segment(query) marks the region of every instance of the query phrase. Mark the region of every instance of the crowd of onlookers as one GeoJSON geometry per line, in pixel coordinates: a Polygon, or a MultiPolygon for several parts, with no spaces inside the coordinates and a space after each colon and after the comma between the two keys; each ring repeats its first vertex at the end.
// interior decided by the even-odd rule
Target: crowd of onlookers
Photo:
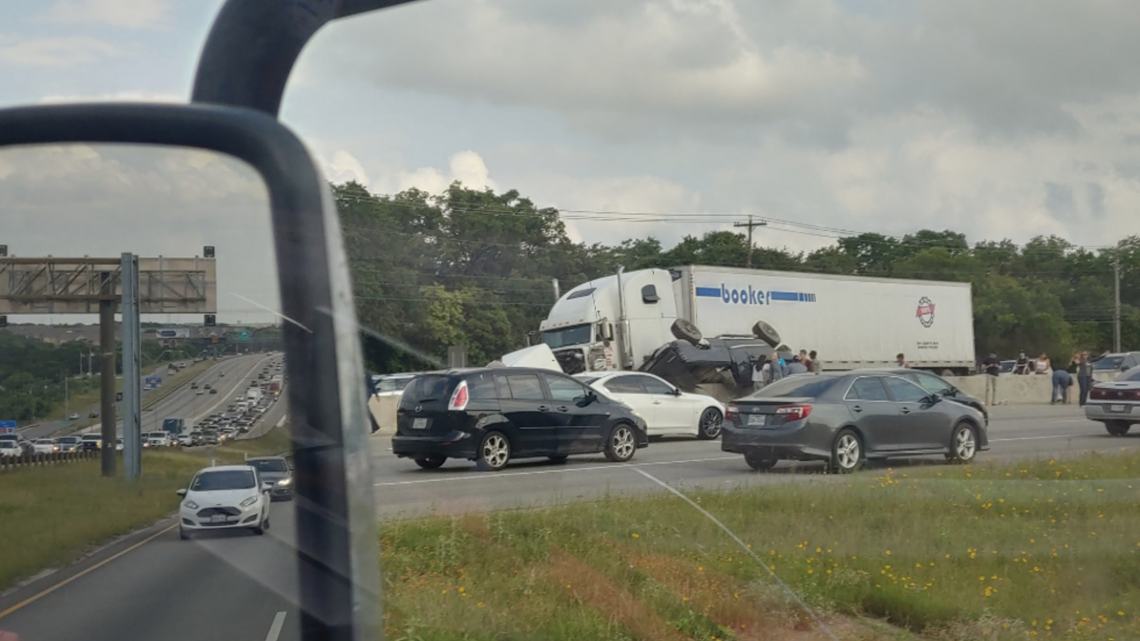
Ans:
{"type": "Polygon", "coordinates": [[[815,351],[800,350],[798,354],[794,354],[789,358],[784,358],[777,352],[772,352],[767,359],[759,359],[753,364],[752,379],[753,387],[757,390],[776,381],[791,375],[805,373],[819,373],[821,369],[821,364],[815,351]]]}
{"type": "MultiPolygon", "coordinates": [[[[1060,403],[1067,404],[1073,402],[1073,386],[1078,387],[1078,404],[1084,406],[1093,383],[1093,371],[1092,362],[1089,351],[1075,351],[1068,362],[1062,363],[1050,358],[1044,351],[1035,359],[1028,358],[1024,351],[1020,353],[1014,364],[1010,374],[1015,375],[1034,375],[1051,376],[1052,382],[1050,404],[1060,403]]],[[[992,353],[982,363],[983,372],[988,376],[986,384],[986,401],[988,405],[996,402],[997,389],[997,377],[1002,374],[1002,362],[992,353]]]]}

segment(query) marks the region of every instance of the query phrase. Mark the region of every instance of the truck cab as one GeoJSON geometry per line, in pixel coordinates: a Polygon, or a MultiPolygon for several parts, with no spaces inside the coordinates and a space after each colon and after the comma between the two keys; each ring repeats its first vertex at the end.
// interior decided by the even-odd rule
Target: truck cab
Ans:
{"type": "Polygon", "coordinates": [[[670,325],[677,319],[676,288],[680,286],[669,270],[649,269],[603,277],[578,285],[559,299],[540,326],[542,341],[551,348],[564,371],[571,374],[593,371],[635,369],[662,344],[671,340],[670,325]]]}

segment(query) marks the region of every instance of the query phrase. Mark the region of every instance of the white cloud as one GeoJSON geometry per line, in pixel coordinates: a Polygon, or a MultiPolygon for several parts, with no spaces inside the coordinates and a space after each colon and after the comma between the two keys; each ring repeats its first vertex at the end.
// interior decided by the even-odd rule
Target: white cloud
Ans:
{"type": "Polygon", "coordinates": [[[460,181],[464,186],[474,189],[498,189],[497,183],[490,178],[490,173],[482,157],[474,151],[466,150],[451,155],[448,161],[448,167],[445,171],[434,167],[423,167],[412,170],[399,170],[392,172],[384,172],[371,187],[375,192],[393,194],[412,188],[416,188],[432,194],[442,194],[453,181],[460,181]]]}
{"type": "Polygon", "coordinates": [[[16,37],[0,35],[0,64],[19,66],[41,66],[66,67],[84,65],[124,55],[131,48],[95,38],[82,36],[48,37],[27,39],[16,37]]]}
{"type": "Polygon", "coordinates": [[[168,0],[60,0],[42,15],[43,20],[66,24],[91,24],[132,29],[149,28],[167,25],[171,8],[168,0]]]}

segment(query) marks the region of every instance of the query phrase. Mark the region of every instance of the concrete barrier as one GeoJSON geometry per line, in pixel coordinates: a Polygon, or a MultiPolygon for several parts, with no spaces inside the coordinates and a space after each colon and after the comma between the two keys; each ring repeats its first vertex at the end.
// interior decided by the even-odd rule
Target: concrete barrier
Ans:
{"type": "MultiPolygon", "coordinates": [[[[1008,404],[1044,404],[1050,402],[1052,391],[1052,375],[999,375],[997,383],[997,403],[1008,404]]],[[[980,399],[985,399],[986,374],[961,377],[944,377],[964,392],[980,399]]],[[[1073,401],[1076,402],[1077,389],[1074,381],[1073,401]]]]}
{"type": "Polygon", "coordinates": [[[396,428],[397,409],[400,401],[401,396],[397,394],[387,395],[380,396],[372,396],[368,402],[368,408],[380,427],[378,434],[390,434],[395,432],[396,428]]]}

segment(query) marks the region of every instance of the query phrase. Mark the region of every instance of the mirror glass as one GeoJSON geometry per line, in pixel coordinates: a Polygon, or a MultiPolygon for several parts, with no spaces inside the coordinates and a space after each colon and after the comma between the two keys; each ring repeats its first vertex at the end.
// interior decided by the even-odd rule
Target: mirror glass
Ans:
{"type": "Polygon", "coordinates": [[[0,628],[30,640],[74,638],[80,629],[101,638],[209,638],[219,633],[212,620],[249,620],[249,602],[269,613],[236,636],[264,639],[277,612],[288,612],[281,638],[295,638],[297,585],[293,556],[293,504],[285,499],[269,502],[241,471],[247,457],[277,455],[289,449],[277,275],[266,188],[255,170],[240,161],[214,152],[158,146],[71,144],[0,148],[0,241],[8,257],[0,261],[0,300],[7,325],[0,332],[0,420],[13,422],[23,437],[56,439],[63,449],[59,465],[13,469],[0,475],[0,543],[21,553],[0,560],[0,591],[42,570],[67,564],[84,551],[146,528],[157,537],[145,548],[72,585],[80,594],[67,599],[63,589],[1,619],[0,628]],[[141,434],[114,446],[125,433],[124,374],[121,257],[125,251],[139,257],[141,434]],[[101,345],[99,305],[108,278],[114,285],[112,423],[101,404],[105,346],[101,345]],[[139,610],[111,605],[153,603],[162,582],[130,579],[149,575],[155,566],[199,566],[200,570],[177,576],[178,589],[147,615],[145,632],[137,629],[139,610]],[[124,479],[132,451],[141,451],[141,475],[131,482],[124,479]],[[229,596],[210,601],[209,616],[185,616],[203,609],[182,607],[227,591],[229,596]],[[113,479],[104,479],[104,454],[109,454],[113,479]],[[214,466],[239,466],[214,475],[202,470],[214,466]],[[98,440],[105,425],[116,438],[98,440]],[[253,507],[241,504],[250,496],[258,497],[253,507]]]}

